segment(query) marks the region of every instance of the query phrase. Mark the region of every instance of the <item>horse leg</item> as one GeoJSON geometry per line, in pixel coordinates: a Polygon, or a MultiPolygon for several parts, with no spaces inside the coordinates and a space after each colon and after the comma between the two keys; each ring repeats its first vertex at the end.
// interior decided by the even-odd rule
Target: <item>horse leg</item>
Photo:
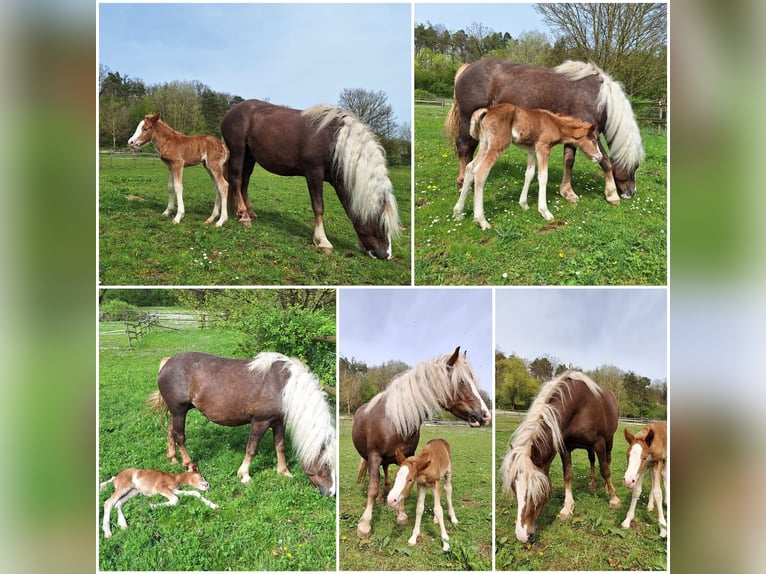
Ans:
{"type": "Polygon", "coordinates": [[[416,517],[415,522],[411,536],[408,541],[408,545],[416,545],[418,536],[419,536],[420,532],[421,521],[425,506],[426,487],[422,485],[418,484],[418,496],[416,506],[416,517]]]}
{"type": "Polygon", "coordinates": [[[528,210],[528,191],[535,174],[536,157],[534,152],[528,149],[527,156],[527,166],[525,172],[525,178],[522,192],[520,196],[519,203],[523,210],[528,210]]]}
{"type": "Polygon", "coordinates": [[[452,474],[451,467],[445,474],[444,479],[445,481],[444,486],[447,500],[448,510],[449,516],[452,524],[458,524],[458,520],[455,514],[452,499],[452,481],[451,483],[452,474]]]}
{"type": "Polygon", "coordinates": [[[474,184],[474,221],[477,222],[482,230],[486,230],[492,228],[484,216],[483,195],[484,186],[490,171],[496,162],[503,150],[503,148],[498,149],[488,143],[486,147],[474,169],[475,171],[474,175],[475,179],[474,184]]]}
{"type": "Polygon", "coordinates": [[[168,203],[165,211],[162,212],[162,215],[166,216],[170,216],[175,207],[174,175],[172,166],[168,164],[167,165],[169,171],[168,190],[168,203]]]}
{"type": "Polygon", "coordinates": [[[368,479],[367,500],[365,509],[358,523],[357,536],[361,539],[369,539],[371,532],[371,523],[373,507],[380,490],[380,475],[379,473],[381,458],[379,454],[373,452],[368,455],[368,479]]]}
{"type": "Polygon", "coordinates": [[[277,473],[288,477],[292,477],[292,475],[287,467],[285,453],[285,422],[280,420],[272,425],[272,428],[277,459],[277,473]]]}
{"type": "Polygon", "coordinates": [[[123,512],[122,507],[126,501],[134,497],[140,493],[137,489],[130,489],[128,492],[124,493],[116,503],[115,506],[117,508],[118,516],[118,524],[122,530],[126,530],[128,526],[123,512]]]}
{"type": "Polygon", "coordinates": [[[173,181],[177,203],[177,207],[176,216],[172,219],[175,224],[179,224],[184,215],[185,211],[183,200],[183,187],[182,180],[183,162],[175,162],[172,167],[173,181]]]}
{"type": "Polygon", "coordinates": [[[597,485],[595,473],[595,454],[593,449],[587,449],[590,466],[590,472],[589,487],[594,489],[597,485]]]}
{"type": "Polygon", "coordinates": [[[315,227],[313,237],[313,243],[324,251],[324,253],[329,255],[333,250],[333,246],[326,237],[323,224],[323,183],[324,177],[322,173],[315,171],[306,175],[309,193],[311,198],[312,207],[315,219],[315,227]]]}
{"type": "Polygon", "coordinates": [[[574,500],[572,491],[573,471],[571,461],[571,452],[565,449],[559,453],[561,457],[563,468],[563,473],[565,489],[565,500],[564,505],[559,514],[559,518],[566,519],[572,514],[574,507],[574,500]]]}
{"type": "Polygon", "coordinates": [[[550,152],[550,147],[546,145],[538,145],[536,151],[538,166],[538,183],[539,187],[538,196],[538,211],[547,221],[553,221],[554,217],[548,209],[546,192],[548,171],[548,163],[550,152]]]}
{"type": "Polygon", "coordinates": [[[560,191],[560,195],[572,204],[576,202],[580,199],[573,190],[571,183],[571,177],[577,149],[576,147],[570,144],[564,144],[563,161],[563,173],[560,191]]]}
{"type": "Polygon", "coordinates": [[[469,134],[470,120],[470,114],[468,118],[461,116],[459,121],[460,123],[459,132],[456,141],[456,150],[458,158],[459,168],[459,173],[456,182],[458,186],[462,187],[467,165],[471,160],[479,142],[473,139],[469,134]]]}
{"type": "Polygon", "coordinates": [[[258,448],[260,440],[270,425],[270,421],[252,421],[245,457],[236,474],[243,484],[248,484],[251,479],[249,472],[249,468],[251,460],[258,448]]]}
{"type": "Polygon", "coordinates": [[[391,483],[389,473],[389,465],[383,463],[384,483],[384,487],[383,491],[381,495],[377,501],[382,503],[389,492],[391,487],[391,483]]]}
{"type": "Polygon", "coordinates": [[[642,471],[636,479],[636,483],[633,488],[631,500],[627,514],[620,526],[624,529],[629,529],[632,521],[635,515],[635,511],[637,503],[642,491],[642,486],[644,473],[642,471]]]}
{"type": "Polygon", "coordinates": [[[658,461],[654,466],[652,470],[652,492],[649,500],[654,500],[658,511],[658,520],[660,528],[660,537],[664,539],[667,535],[667,524],[664,515],[663,508],[661,484],[662,476],[662,461],[658,461]]]}
{"type": "Polygon", "coordinates": [[[242,181],[241,194],[245,211],[247,215],[250,219],[255,219],[256,215],[251,205],[249,198],[249,184],[256,162],[255,158],[249,155],[246,155],[243,166],[242,181]]]}
{"type": "Polygon", "coordinates": [[[475,161],[470,162],[464,170],[462,180],[463,181],[459,197],[453,209],[453,217],[458,221],[464,219],[464,211],[465,201],[474,181],[474,168],[476,164],[476,159],[475,161]]]}
{"type": "Polygon", "coordinates": [[[222,165],[209,166],[209,163],[206,167],[215,187],[216,193],[214,208],[212,213],[205,223],[209,224],[219,217],[215,227],[220,227],[225,223],[228,218],[227,198],[228,194],[228,184],[222,174],[222,165]]]}
{"type": "Polygon", "coordinates": [[[171,420],[173,440],[177,445],[182,457],[182,466],[190,470],[192,463],[192,461],[185,446],[185,425],[186,411],[181,412],[172,414],[172,418],[171,420]]]}
{"type": "Polygon", "coordinates": [[[611,439],[603,445],[598,446],[596,450],[599,460],[600,472],[606,483],[606,489],[610,497],[609,506],[612,508],[618,508],[621,504],[620,500],[617,496],[616,491],[611,478],[611,452],[612,444],[611,439]]]}
{"type": "Polygon", "coordinates": [[[230,148],[230,153],[229,162],[227,170],[227,178],[230,192],[236,207],[237,219],[242,224],[249,227],[251,224],[251,220],[249,216],[243,200],[242,193],[245,153],[245,149],[230,148]]]}
{"type": "Polygon", "coordinates": [[[602,148],[599,141],[599,148],[602,153],[602,160],[598,163],[604,172],[605,182],[605,189],[604,191],[607,202],[613,205],[619,205],[620,201],[620,196],[619,196],[614,178],[612,164],[611,160],[602,148]]]}
{"type": "Polygon", "coordinates": [[[172,464],[177,464],[178,462],[176,455],[175,441],[174,439],[173,426],[172,415],[168,423],[168,434],[167,438],[168,446],[166,456],[167,460],[172,464]]]}
{"type": "Polygon", "coordinates": [[[119,500],[123,493],[116,491],[113,495],[106,500],[104,504],[104,511],[102,527],[103,533],[106,538],[110,538],[112,535],[110,527],[110,517],[112,509],[116,502],[119,500]]]}
{"type": "Polygon", "coordinates": [[[441,502],[440,481],[437,479],[434,484],[433,490],[434,498],[434,522],[439,524],[443,547],[443,551],[449,551],[449,537],[444,524],[443,508],[441,502]]]}

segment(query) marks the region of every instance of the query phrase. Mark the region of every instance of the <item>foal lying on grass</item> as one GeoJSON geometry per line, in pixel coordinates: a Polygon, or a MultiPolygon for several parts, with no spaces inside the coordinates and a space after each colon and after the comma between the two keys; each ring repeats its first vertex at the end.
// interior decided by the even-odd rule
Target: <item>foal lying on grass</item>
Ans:
{"type": "Polygon", "coordinates": [[[138,494],[149,496],[159,494],[167,498],[167,502],[162,503],[150,504],[152,508],[159,506],[171,506],[176,504],[178,500],[178,495],[190,495],[195,496],[212,509],[219,509],[219,506],[206,499],[198,492],[194,490],[180,490],[181,486],[188,485],[205,492],[209,488],[209,484],[201,475],[196,465],[193,465],[189,471],[175,475],[155,470],[146,470],[131,468],[124,470],[100,485],[100,489],[104,490],[110,482],[114,484],[115,492],[104,504],[103,531],[106,538],[111,538],[110,519],[112,507],[116,505],[118,513],[118,524],[123,529],[127,529],[127,523],[122,510],[122,505],[128,500],[138,494]]]}
{"type": "Polygon", "coordinates": [[[397,449],[396,453],[397,463],[400,467],[396,475],[394,485],[387,498],[388,504],[393,508],[397,508],[397,523],[402,524],[406,523],[407,517],[403,509],[404,501],[414,485],[418,484],[418,498],[416,508],[416,518],[414,528],[408,544],[415,545],[420,532],[421,519],[424,511],[426,490],[430,488],[434,494],[434,522],[439,524],[444,552],[449,550],[448,537],[444,524],[443,511],[440,499],[440,481],[444,478],[444,486],[447,496],[448,510],[451,522],[457,524],[452,501],[452,489],[451,478],[452,474],[450,450],[449,444],[444,439],[433,439],[426,444],[419,454],[407,458],[397,449]]]}
{"type": "Polygon", "coordinates": [[[524,210],[528,209],[527,194],[535,172],[535,159],[538,165],[538,211],[548,221],[555,219],[547,207],[546,192],[549,155],[555,145],[565,143],[575,145],[596,164],[603,160],[598,141],[599,136],[596,126],[572,117],[558,115],[545,110],[524,108],[513,104],[500,104],[493,107],[477,109],[472,115],[470,125],[470,136],[479,141],[479,151],[475,159],[467,165],[459,199],[453,209],[455,219],[462,220],[465,200],[475,179],[474,200],[474,220],[485,230],[490,228],[483,211],[483,189],[490,170],[500,156],[512,144],[527,150],[527,165],[524,184],[519,203],[524,210]]]}

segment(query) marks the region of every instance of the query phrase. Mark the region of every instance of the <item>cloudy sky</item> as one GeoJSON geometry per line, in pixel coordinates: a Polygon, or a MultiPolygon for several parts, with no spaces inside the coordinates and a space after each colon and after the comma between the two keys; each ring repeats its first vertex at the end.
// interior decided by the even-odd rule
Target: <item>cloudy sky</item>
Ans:
{"type": "Polygon", "coordinates": [[[445,4],[415,3],[415,24],[422,24],[443,25],[447,30],[454,32],[461,29],[466,30],[474,23],[478,23],[497,32],[503,33],[507,32],[517,38],[521,33],[534,31],[545,32],[547,27],[543,24],[541,16],[534,10],[534,4],[528,3],[491,3],[487,4],[465,3],[445,4]]]}
{"type": "Polygon", "coordinates": [[[385,93],[399,123],[411,123],[411,4],[196,4],[99,4],[99,62],[114,71],[152,85],[178,80],[203,82],[213,90],[247,98],[268,99],[273,103],[302,109],[318,103],[337,104],[343,88],[356,88],[385,93]]]}
{"type": "Polygon", "coordinates": [[[493,367],[492,321],[492,289],[451,288],[385,289],[344,289],[339,292],[339,355],[350,359],[354,358],[370,365],[379,365],[390,360],[400,360],[412,366],[425,360],[451,352],[458,346],[465,351],[482,388],[492,395],[493,367]]]}
{"type": "Polygon", "coordinates": [[[614,365],[625,371],[630,370],[654,380],[667,378],[667,298],[665,289],[638,288],[560,289],[498,289],[496,295],[496,346],[506,354],[513,353],[530,360],[543,355],[549,355],[587,370],[606,364],[614,365]]]}

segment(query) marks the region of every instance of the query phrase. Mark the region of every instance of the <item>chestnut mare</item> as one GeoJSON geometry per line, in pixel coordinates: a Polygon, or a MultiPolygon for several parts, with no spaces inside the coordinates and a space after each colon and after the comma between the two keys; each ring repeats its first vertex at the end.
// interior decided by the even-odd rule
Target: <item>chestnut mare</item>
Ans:
{"type": "Polygon", "coordinates": [[[185,424],[187,411],[196,407],[209,421],[226,426],[251,425],[245,457],[236,475],[246,484],[250,481],[249,466],[264,433],[272,427],[277,458],[277,473],[291,476],[285,461],[285,429],[290,429],[294,449],[307,476],[323,495],[334,496],[336,488],[336,431],[326,396],[316,376],[301,362],[278,353],[261,353],[251,360],[230,359],[197,352],[177,354],[163,362],[158,375],[158,391],[151,394],[148,401],[152,409],[162,414],[169,411],[171,415],[168,427],[168,460],[177,464],[175,444],[181,452],[183,466],[188,468],[193,464],[185,446],[185,424]]]}
{"type": "Polygon", "coordinates": [[[490,228],[483,211],[483,189],[490,170],[498,159],[511,143],[527,151],[527,165],[524,184],[519,203],[524,210],[528,209],[527,198],[528,190],[535,173],[535,160],[538,165],[538,211],[548,221],[555,219],[547,207],[546,189],[548,172],[548,161],[552,147],[561,143],[576,145],[596,164],[602,159],[596,126],[569,116],[560,116],[544,110],[532,110],[511,104],[500,104],[491,108],[481,108],[475,111],[471,119],[470,130],[471,136],[480,142],[478,155],[466,168],[465,176],[460,195],[453,212],[456,219],[462,219],[465,200],[475,179],[474,206],[474,219],[482,229],[490,228]]]}
{"type": "Polygon", "coordinates": [[[642,484],[645,472],[649,471],[651,479],[651,490],[647,507],[649,512],[653,510],[656,504],[661,538],[665,538],[667,534],[667,525],[663,511],[663,502],[661,482],[664,482],[666,497],[668,497],[667,452],[667,423],[662,421],[649,423],[635,435],[624,429],[625,438],[628,443],[627,456],[628,466],[624,476],[624,482],[627,487],[632,489],[632,496],[630,506],[626,518],[621,524],[622,528],[629,529],[634,518],[637,501],[642,491],[642,484]]]}
{"type": "Polygon", "coordinates": [[[447,441],[442,439],[434,439],[429,441],[417,455],[405,458],[399,449],[396,453],[397,463],[400,467],[396,474],[394,484],[386,499],[392,508],[396,508],[399,514],[403,514],[404,501],[415,484],[418,486],[418,494],[415,524],[408,545],[415,545],[420,532],[421,521],[424,510],[426,491],[432,488],[434,499],[434,520],[440,527],[443,551],[449,551],[449,537],[446,531],[440,496],[440,483],[443,478],[447,500],[448,512],[452,524],[458,523],[454,510],[452,499],[452,467],[450,447],[447,441]]]}
{"type": "Polygon", "coordinates": [[[545,383],[530,407],[525,418],[513,434],[501,467],[504,492],[514,491],[518,501],[518,507],[515,533],[518,540],[525,543],[534,542],[536,532],[536,524],[542,509],[551,494],[550,466],[557,452],[562,459],[565,489],[565,502],[559,517],[565,519],[571,515],[574,508],[572,489],[573,474],[570,453],[577,448],[588,450],[591,461],[593,451],[598,456],[601,475],[605,481],[610,500],[609,507],[618,507],[620,503],[611,480],[611,454],[614,433],[618,423],[617,399],[610,390],[601,388],[582,372],[566,371],[557,378],[545,383]]]}
{"type": "MultiPolygon", "coordinates": [[[[386,389],[376,395],[367,403],[358,408],[354,416],[352,426],[352,439],[355,447],[362,458],[357,475],[358,483],[368,474],[367,505],[358,523],[357,536],[363,539],[370,538],[372,513],[375,500],[381,501],[390,488],[388,467],[395,462],[397,449],[406,457],[414,454],[419,441],[421,424],[441,409],[445,409],[455,416],[468,422],[471,427],[479,427],[490,423],[491,415],[479,392],[476,378],[470,365],[458,346],[453,353],[430,359],[417,365],[412,369],[395,377],[386,389]],[[380,490],[380,466],[383,466],[385,493],[380,490]]],[[[397,522],[406,523],[406,515],[402,512],[397,517],[397,522]]]]}
{"type": "Polygon", "coordinates": [[[291,109],[257,100],[247,100],[233,106],[224,116],[221,126],[223,137],[231,153],[227,175],[239,222],[249,226],[255,215],[248,196],[248,187],[255,164],[259,164],[268,171],[283,176],[303,176],[307,182],[315,220],[313,243],[329,254],[334,248],[325,235],[323,221],[323,182],[328,182],[335,190],[356,231],[362,252],[381,259],[392,258],[391,243],[400,233],[397,206],[388,175],[384,151],[373,132],[352,114],[330,106],[317,105],[304,111],[291,109]]]}
{"type": "Polygon", "coordinates": [[[216,197],[213,212],[206,222],[211,223],[218,217],[215,227],[221,227],[228,218],[227,206],[228,184],[224,175],[226,163],[229,157],[229,152],[225,145],[214,137],[209,135],[186,136],[174,130],[160,119],[160,113],[146,115],[138,125],[128,143],[131,148],[136,149],[147,143],[151,142],[160,154],[160,158],[169,169],[168,196],[168,206],[162,215],[169,216],[174,207],[174,191],[178,206],[173,222],[179,224],[184,215],[182,172],[184,167],[196,165],[202,163],[213,181],[216,191],[216,197]]]}
{"type": "Polygon", "coordinates": [[[203,497],[199,492],[192,490],[182,490],[181,486],[187,485],[202,491],[209,490],[209,483],[203,478],[196,465],[192,465],[187,472],[176,474],[170,474],[162,471],[131,468],[122,471],[115,476],[100,484],[100,490],[104,490],[110,482],[114,484],[115,492],[104,504],[104,512],[102,529],[105,537],[109,539],[112,535],[110,524],[111,509],[116,506],[118,514],[118,524],[123,530],[127,528],[127,523],[122,510],[123,503],[139,494],[149,496],[160,494],[166,498],[167,502],[163,503],[149,504],[153,508],[159,506],[174,506],[178,501],[178,495],[190,495],[198,498],[211,509],[219,509],[220,507],[203,497]]]}
{"type": "MultiPolygon", "coordinates": [[[[545,109],[555,113],[571,116],[596,125],[599,132],[604,134],[610,155],[601,147],[603,156],[600,165],[605,175],[605,197],[610,204],[619,204],[620,197],[629,198],[636,194],[635,173],[644,157],[640,133],[630,103],[620,85],[602,70],[591,63],[568,61],[552,69],[518,64],[495,58],[484,58],[463,67],[456,73],[453,104],[445,123],[445,132],[455,144],[459,163],[458,185],[462,185],[466,166],[476,149],[477,141],[471,137],[469,130],[471,117],[475,110],[503,103],[511,103],[533,109],[545,109]]],[[[560,191],[561,195],[571,203],[579,198],[572,189],[571,176],[576,149],[568,143],[564,145],[564,171],[560,191]]]]}

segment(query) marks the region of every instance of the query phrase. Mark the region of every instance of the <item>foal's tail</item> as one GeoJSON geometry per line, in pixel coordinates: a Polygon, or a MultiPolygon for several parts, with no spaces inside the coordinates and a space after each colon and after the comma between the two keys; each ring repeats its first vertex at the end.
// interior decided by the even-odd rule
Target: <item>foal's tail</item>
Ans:
{"type": "Polygon", "coordinates": [[[488,108],[478,108],[472,115],[470,125],[470,130],[469,130],[471,137],[478,141],[480,140],[481,126],[481,121],[488,111],[488,108]]]}
{"type": "MultiPolygon", "coordinates": [[[[456,139],[458,134],[460,122],[460,117],[461,113],[459,105],[453,88],[453,98],[451,107],[444,124],[443,129],[443,134],[448,140],[453,148],[456,146],[456,139]]],[[[469,64],[462,64],[455,73],[454,84],[456,84],[459,76],[467,68],[469,64]]]]}
{"type": "Polygon", "coordinates": [[[115,477],[113,477],[108,480],[100,484],[100,491],[102,491],[106,489],[108,485],[114,481],[115,477]]]}
{"type": "Polygon", "coordinates": [[[361,459],[360,465],[358,471],[356,482],[361,483],[368,471],[368,464],[365,459],[361,459]]]}

